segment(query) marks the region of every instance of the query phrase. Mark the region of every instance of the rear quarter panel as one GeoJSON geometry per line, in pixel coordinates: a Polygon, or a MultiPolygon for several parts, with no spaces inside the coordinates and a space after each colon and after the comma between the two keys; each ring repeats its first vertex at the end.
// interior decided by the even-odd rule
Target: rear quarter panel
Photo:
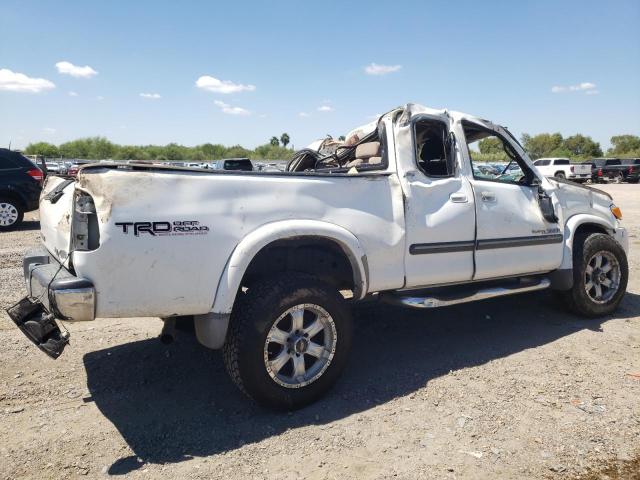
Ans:
{"type": "Polygon", "coordinates": [[[77,187],[93,196],[98,216],[101,239],[99,248],[89,252],[74,252],[73,263],[77,274],[92,281],[97,291],[97,316],[103,317],[184,315],[206,313],[211,310],[218,282],[227,262],[237,245],[247,234],[268,223],[284,220],[306,219],[319,220],[340,225],[353,233],[366,251],[370,275],[370,291],[401,287],[404,281],[403,257],[404,225],[402,196],[396,177],[392,175],[339,177],[246,174],[176,171],[129,171],[110,169],[91,169],[81,173],[77,187]],[[196,222],[209,229],[203,232],[157,235],[141,232],[136,236],[130,228],[127,234],[115,223],[152,222],[186,222],[196,222]]]}

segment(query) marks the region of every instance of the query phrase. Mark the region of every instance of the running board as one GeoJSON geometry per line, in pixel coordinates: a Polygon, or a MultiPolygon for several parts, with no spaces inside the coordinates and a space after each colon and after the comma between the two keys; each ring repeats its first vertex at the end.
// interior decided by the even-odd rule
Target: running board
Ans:
{"type": "Polygon", "coordinates": [[[550,287],[551,283],[548,278],[536,278],[532,279],[522,280],[514,284],[489,286],[484,288],[476,285],[471,285],[465,286],[465,289],[454,292],[443,290],[440,292],[424,292],[423,296],[416,292],[411,295],[401,295],[397,293],[381,294],[380,299],[389,303],[415,308],[436,308],[515,294],[536,291],[546,289],[550,287]]]}

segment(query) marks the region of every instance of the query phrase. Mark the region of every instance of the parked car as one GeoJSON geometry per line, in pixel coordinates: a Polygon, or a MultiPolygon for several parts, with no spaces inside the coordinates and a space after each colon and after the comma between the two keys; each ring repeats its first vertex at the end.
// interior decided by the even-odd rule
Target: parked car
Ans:
{"type": "Polygon", "coordinates": [[[592,173],[590,165],[583,163],[571,163],[568,158],[541,158],[534,161],[534,164],[539,171],[544,175],[548,177],[553,177],[561,179],[568,179],[577,182],[585,182],[591,179],[592,173]]]}
{"type": "Polygon", "coordinates": [[[76,177],[79,169],[80,167],[80,165],[76,163],[73,163],[68,167],[67,172],[67,176],[72,177],[76,177]]]}
{"type": "Polygon", "coordinates": [[[0,230],[9,230],[18,227],[23,219],[24,213],[38,209],[38,200],[42,189],[43,171],[30,160],[18,152],[12,151],[8,149],[0,148],[0,230]]]}
{"type": "Polygon", "coordinates": [[[60,175],[61,173],[61,168],[59,163],[51,162],[46,162],[47,173],[54,175],[60,175]]]}
{"type": "Polygon", "coordinates": [[[234,158],[230,159],[218,160],[214,162],[214,169],[221,170],[254,171],[253,165],[250,159],[246,158],[234,158]]]}
{"type": "Polygon", "coordinates": [[[345,142],[329,155],[311,147],[297,152],[282,173],[184,169],[168,166],[142,165],[130,170],[102,163],[81,168],[77,182],[50,177],[40,207],[42,246],[28,252],[23,261],[28,295],[8,313],[32,341],[55,359],[69,342],[69,333],[58,328],[53,318],[85,322],[98,318],[163,317],[163,337],[171,336],[176,318],[193,318],[197,340],[208,348],[221,349],[230,376],[241,390],[265,405],[285,409],[298,408],[319,398],[335,383],[346,364],[352,336],[351,305],[365,299],[424,309],[550,288],[558,291],[569,309],[587,318],[612,314],[624,296],[628,278],[628,235],[621,223],[622,214],[607,193],[571,182],[549,179],[540,173],[508,129],[473,116],[409,104],[347,134],[345,142]],[[487,138],[498,140],[507,163],[506,173],[489,179],[474,174],[476,144],[487,138]]]}
{"type": "Polygon", "coordinates": [[[620,159],[623,166],[627,167],[625,174],[624,172],[625,181],[632,183],[638,183],[640,179],[640,158],[632,158],[628,159],[620,159]]]}
{"type": "Polygon", "coordinates": [[[596,158],[583,162],[592,165],[592,178],[595,183],[600,183],[608,181],[611,181],[615,183],[621,183],[628,180],[632,182],[636,182],[639,174],[638,169],[631,165],[627,164],[623,164],[623,160],[616,158],[596,158]]]}

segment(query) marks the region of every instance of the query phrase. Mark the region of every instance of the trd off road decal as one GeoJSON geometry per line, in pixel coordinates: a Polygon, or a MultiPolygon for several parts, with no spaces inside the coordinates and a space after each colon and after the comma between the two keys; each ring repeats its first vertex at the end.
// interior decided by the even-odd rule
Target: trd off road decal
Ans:
{"type": "Polygon", "coordinates": [[[209,227],[205,225],[201,225],[199,221],[175,221],[171,222],[165,221],[159,221],[157,222],[116,222],[115,225],[120,228],[124,234],[133,233],[136,237],[142,234],[148,234],[154,236],[171,236],[194,235],[203,235],[209,233],[209,227]]]}

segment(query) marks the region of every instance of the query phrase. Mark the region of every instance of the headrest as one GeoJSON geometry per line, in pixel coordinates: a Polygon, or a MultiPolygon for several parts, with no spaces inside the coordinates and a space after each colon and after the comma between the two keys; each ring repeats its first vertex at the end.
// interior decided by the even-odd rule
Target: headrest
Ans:
{"type": "Polygon", "coordinates": [[[357,158],[361,158],[366,159],[372,157],[380,157],[380,142],[369,142],[361,144],[356,147],[355,156],[357,158]]]}

